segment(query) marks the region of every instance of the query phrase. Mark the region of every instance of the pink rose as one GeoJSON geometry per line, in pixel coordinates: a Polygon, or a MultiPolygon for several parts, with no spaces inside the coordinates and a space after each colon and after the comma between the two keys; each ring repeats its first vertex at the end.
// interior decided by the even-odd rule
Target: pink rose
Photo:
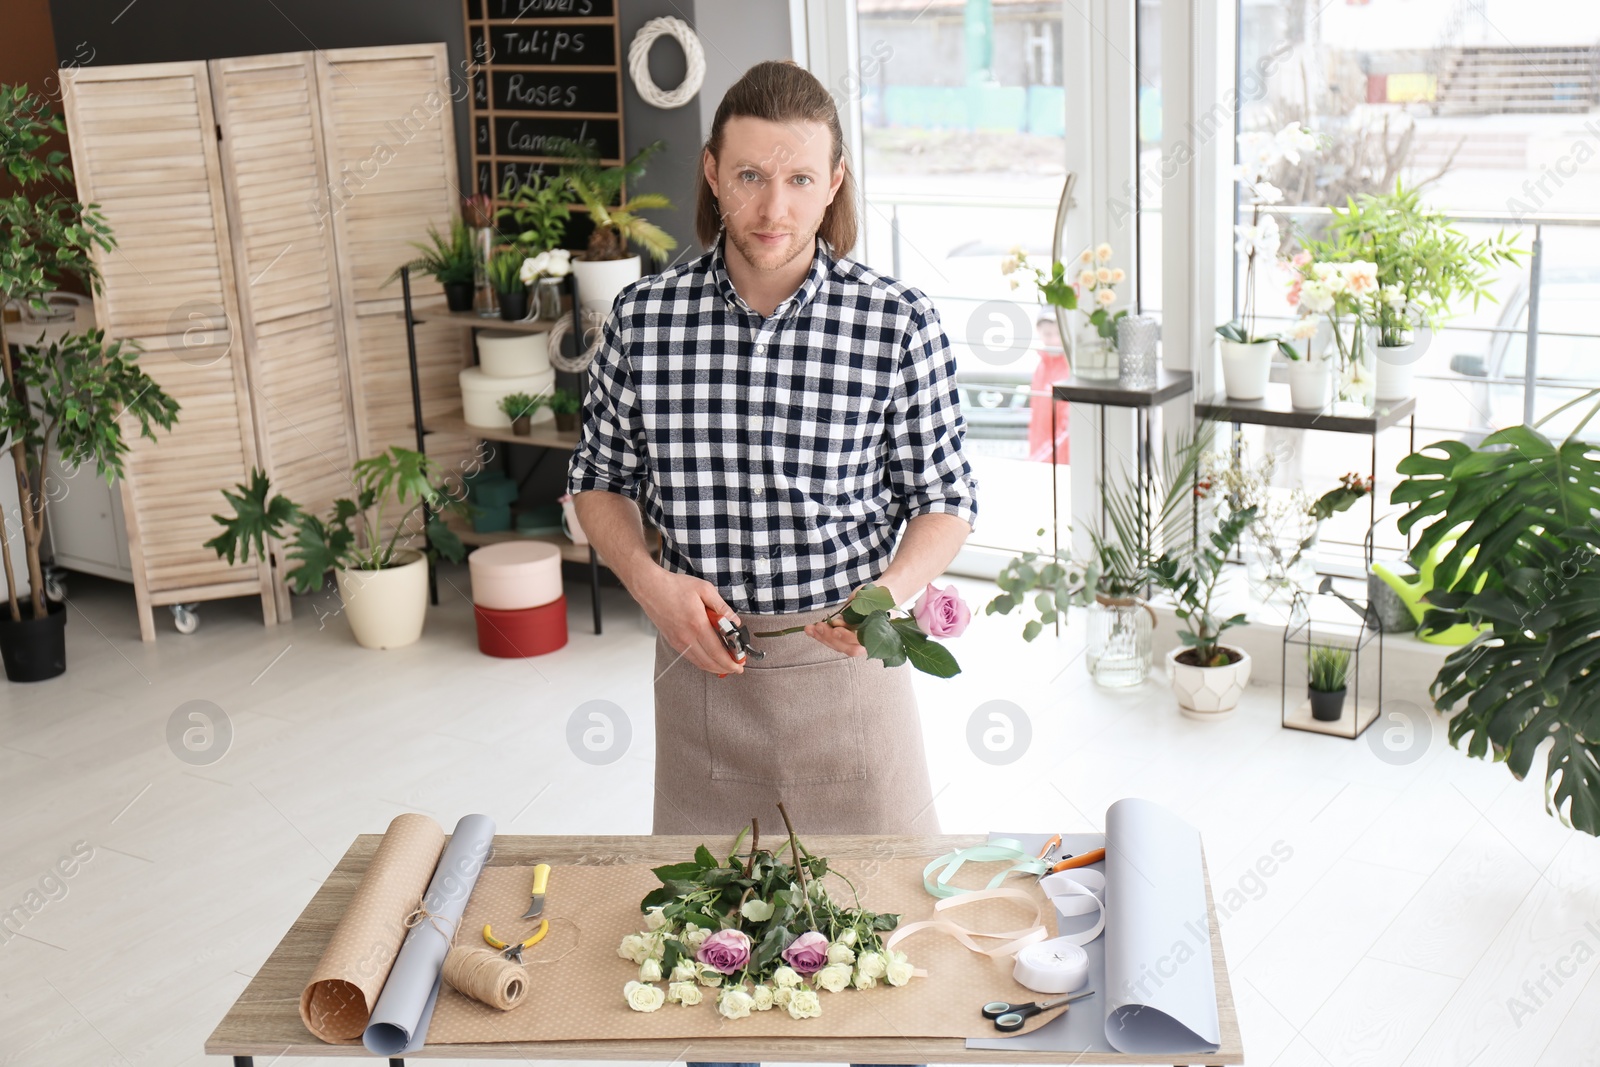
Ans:
{"type": "Polygon", "coordinates": [[[781,954],[785,962],[799,974],[808,975],[820,970],[826,963],[829,944],[825,936],[815,931],[808,931],[798,936],[781,954]]]}
{"type": "Polygon", "coordinates": [[[959,637],[970,623],[971,611],[967,604],[961,599],[953,585],[942,590],[930,583],[913,610],[913,615],[920,629],[931,638],[959,637]]]}
{"type": "Polygon", "coordinates": [[[751,944],[748,935],[732,928],[715,932],[705,939],[696,953],[697,960],[710,966],[721,974],[732,974],[744,968],[749,960],[751,944]]]}

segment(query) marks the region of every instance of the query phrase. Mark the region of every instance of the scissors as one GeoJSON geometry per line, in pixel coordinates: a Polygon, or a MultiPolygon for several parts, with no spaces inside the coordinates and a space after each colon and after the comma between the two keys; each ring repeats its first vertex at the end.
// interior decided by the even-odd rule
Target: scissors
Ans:
{"type": "Polygon", "coordinates": [[[983,1016],[993,1021],[996,1029],[1002,1032],[1014,1032],[1021,1029],[1026,1019],[1038,1014],[1064,1006],[1075,1000],[1095,994],[1093,989],[1048,1001],[1018,1004],[1000,1001],[986,1003],[982,1009],[983,1016]]]}

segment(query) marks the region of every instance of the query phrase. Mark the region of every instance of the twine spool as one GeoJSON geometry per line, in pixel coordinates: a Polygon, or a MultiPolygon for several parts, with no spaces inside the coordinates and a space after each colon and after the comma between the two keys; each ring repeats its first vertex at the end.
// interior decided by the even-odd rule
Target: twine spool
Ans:
{"type": "Polygon", "coordinates": [[[453,945],[446,957],[442,971],[444,980],[466,996],[502,1011],[509,1010],[527,993],[529,977],[525,967],[505,958],[496,950],[485,947],[467,948],[453,945]]]}

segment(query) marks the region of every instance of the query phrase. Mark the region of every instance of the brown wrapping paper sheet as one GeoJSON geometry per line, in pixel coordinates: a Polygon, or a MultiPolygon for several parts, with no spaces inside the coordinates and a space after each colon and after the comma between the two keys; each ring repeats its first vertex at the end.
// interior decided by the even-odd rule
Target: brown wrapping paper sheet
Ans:
{"type": "Polygon", "coordinates": [[[405,919],[420,903],[445,847],[445,834],[437,822],[425,815],[407,813],[394,818],[300,998],[300,1015],[307,1028],[319,1038],[330,1043],[359,1042],[406,932],[405,919]]]}
{"type": "MultiPolygon", "coordinates": [[[[968,951],[947,935],[932,931],[917,932],[896,947],[929,974],[904,986],[820,993],[822,1015],[797,1021],[780,1008],[725,1021],[714,1008],[715,990],[706,989],[704,1002],[691,1008],[669,1002],[653,1013],[633,1012],[624,1001],[623,985],[637,977],[637,967],[615,953],[622,936],[645,927],[637,903],[659,883],[647,866],[612,865],[552,868],[544,913],[552,925],[545,939],[523,954],[530,974],[529,991],[512,1011],[500,1012],[444,986],[427,1037],[428,1044],[720,1037],[945,1037],[996,1036],[992,1023],[981,1017],[980,1006],[991,999],[1023,1003],[1046,999],[1012,980],[1010,958],[995,959],[968,951]]],[[[487,867],[483,871],[464,914],[456,944],[479,943],[485,922],[504,940],[529,936],[536,924],[519,918],[528,906],[532,867],[487,867]]],[[[934,900],[921,885],[926,858],[909,857],[872,861],[872,873],[844,864],[843,872],[861,893],[861,905],[876,912],[900,912],[902,924],[933,917],[934,900]]],[[[1015,902],[998,900],[963,907],[950,916],[971,930],[1012,931],[1031,921],[1034,913],[1015,902]]],[[[1054,912],[1034,880],[1017,877],[1005,884],[1034,890],[1045,907],[1045,924],[1054,932],[1054,912]]],[[[963,872],[957,883],[980,888],[995,869],[986,864],[982,871],[963,872]]],[[[852,901],[849,887],[830,875],[827,889],[838,901],[852,901]]],[[[1032,1031],[1056,1014],[1030,1019],[1023,1032],[1032,1031]]]]}

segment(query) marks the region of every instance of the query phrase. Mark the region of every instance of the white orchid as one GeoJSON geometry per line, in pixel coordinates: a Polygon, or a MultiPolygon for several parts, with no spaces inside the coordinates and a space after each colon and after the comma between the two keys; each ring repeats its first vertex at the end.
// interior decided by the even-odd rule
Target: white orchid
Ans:
{"type": "Polygon", "coordinates": [[[1270,182],[1260,181],[1253,185],[1254,198],[1261,204],[1276,204],[1282,202],[1284,196],[1281,190],[1270,182]]]}
{"type": "Polygon", "coordinates": [[[1310,155],[1319,149],[1318,139],[1313,133],[1296,122],[1292,122],[1280,129],[1273,139],[1277,150],[1281,157],[1291,163],[1298,165],[1302,153],[1310,155]]]}

